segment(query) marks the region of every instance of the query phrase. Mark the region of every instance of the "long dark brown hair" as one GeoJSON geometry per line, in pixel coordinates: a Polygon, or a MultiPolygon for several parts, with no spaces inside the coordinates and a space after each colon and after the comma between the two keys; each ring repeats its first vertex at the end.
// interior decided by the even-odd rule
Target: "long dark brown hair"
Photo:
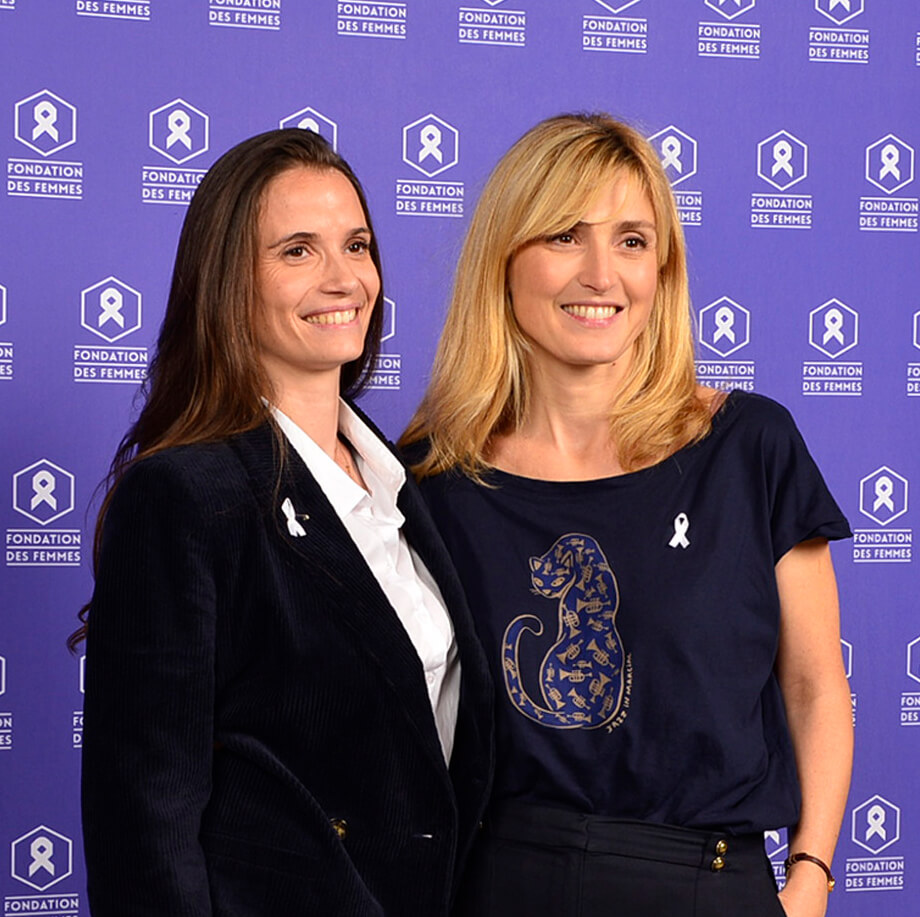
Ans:
{"type": "MultiPolygon", "coordinates": [[[[115,488],[130,464],[169,447],[218,440],[253,428],[271,419],[263,400],[273,392],[261,364],[255,336],[257,230],[260,210],[267,186],[278,175],[294,167],[338,171],[348,179],[358,196],[371,237],[369,254],[381,278],[381,289],[375,302],[361,356],[341,368],[340,393],[354,397],[366,384],[379,351],[383,312],[383,294],[380,256],[363,189],[349,165],[319,134],[298,128],[268,131],[243,141],[218,159],[203,178],[190,203],[179,239],[166,311],[142,394],[144,403],[139,415],[119,444],[103,486],[107,489],[96,525],[94,543],[95,569],[105,515],[115,488]]],[[[81,627],[69,637],[68,646],[73,651],[85,635],[90,602],[80,610],[81,627]]]]}

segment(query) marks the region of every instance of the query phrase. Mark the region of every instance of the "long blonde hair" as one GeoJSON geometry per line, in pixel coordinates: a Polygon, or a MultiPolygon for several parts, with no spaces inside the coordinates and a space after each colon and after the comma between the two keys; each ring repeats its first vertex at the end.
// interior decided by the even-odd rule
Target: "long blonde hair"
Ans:
{"type": "Polygon", "coordinates": [[[509,260],[525,243],[570,229],[587,210],[601,185],[627,175],[648,195],[655,214],[658,238],[658,285],[649,323],[637,339],[630,372],[613,406],[609,424],[620,462],[625,471],[643,467],[704,436],[710,429],[709,409],[697,396],[685,244],[672,191],[654,149],[637,131],[605,114],[566,114],[542,121],[517,141],[499,162],[488,180],[473,215],[458,264],[450,306],[434,362],[430,384],[400,443],[404,445],[428,438],[427,456],[412,469],[422,478],[457,466],[476,479],[490,466],[487,457],[491,436],[518,428],[527,415],[531,385],[528,364],[528,344],[514,317],[507,279],[509,260]]]}

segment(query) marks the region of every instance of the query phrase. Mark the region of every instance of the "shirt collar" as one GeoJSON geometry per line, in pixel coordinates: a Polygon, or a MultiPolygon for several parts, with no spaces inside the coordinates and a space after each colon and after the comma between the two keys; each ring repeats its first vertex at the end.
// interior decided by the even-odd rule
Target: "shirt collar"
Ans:
{"type": "Polygon", "coordinates": [[[276,407],[270,407],[274,418],[330,502],[339,518],[343,519],[365,501],[372,500],[376,511],[384,518],[400,526],[404,520],[396,505],[396,498],[406,479],[405,469],[386,446],[344,400],[339,401],[339,432],[351,443],[359,469],[370,491],[370,495],[346,474],[333,459],[322,450],[303,429],[276,407]]]}

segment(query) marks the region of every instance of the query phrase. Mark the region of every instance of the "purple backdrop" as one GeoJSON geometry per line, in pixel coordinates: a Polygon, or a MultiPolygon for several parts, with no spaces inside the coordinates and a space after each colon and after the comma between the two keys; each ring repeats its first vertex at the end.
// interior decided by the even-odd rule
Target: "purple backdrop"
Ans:
{"type": "MultiPolygon", "coordinates": [[[[915,0],[573,0],[346,2],[334,0],[0,0],[0,154],[7,161],[0,227],[0,476],[4,558],[0,572],[0,853],[0,892],[6,913],[86,914],[77,789],[82,705],[80,662],[63,645],[91,588],[90,553],[98,483],[127,424],[161,317],[176,239],[189,194],[215,156],[248,135],[283,124],[321,131],[351,162],[367,187],[384,254],[388,341],[366,405],[389,433],[397,436],[422,392],[467,216],[490,166],[516,137],[540,118],[569,109],[603,109],[630,120],[653,139],[678,193],[690,248],[692,293],[699,319],[699,376],[717,385],[754,388],[789,405],[858,537],[834,548],[842,595],[844,651],[851,677],[857,746],[854,781],[835,866],[840,881],[829,911],[839,915],[912,915],[920,856],[920,801],[915,790],[920,723],[920,638],[910,485],[920,477],[917,415],[920,408],[920,258],[915,151],[920,143],[920,10],[915,0]]],[[[780,878],[785,834],[765,839],[780,878]]]]}

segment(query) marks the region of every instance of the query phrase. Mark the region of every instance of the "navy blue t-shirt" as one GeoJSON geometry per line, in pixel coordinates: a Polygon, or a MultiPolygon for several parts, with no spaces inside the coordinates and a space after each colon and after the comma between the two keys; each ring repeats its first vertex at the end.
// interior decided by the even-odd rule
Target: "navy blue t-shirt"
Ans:
{"type": "Polygon", "coordinates": [[[697,828],[719,827],[738,834],[795,824],[801,804],[796,767],[774,668],[780,620],[774,565],[791,547],[808,538],[848,538],[850,527],[829,492],[787,410],[765,397],[734,391],[716,415],[710,435],[657,465],[632,473],[587,482],[549,482],[493,471],[482,487],[456,471],[425,479],[421,485],[462,579],[496,685],[498,763],[492,801],[531,801],[593,814],[697,828]]]}

